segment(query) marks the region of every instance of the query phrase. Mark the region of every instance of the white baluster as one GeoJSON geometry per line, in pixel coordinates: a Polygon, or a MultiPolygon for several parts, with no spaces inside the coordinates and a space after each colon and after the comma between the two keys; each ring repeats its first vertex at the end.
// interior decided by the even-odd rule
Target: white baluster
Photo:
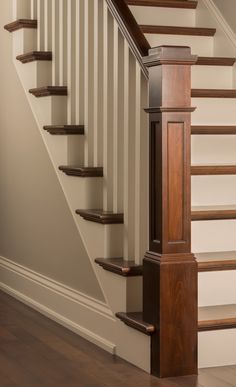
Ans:
{"type": "Polygon", "coordinates": [[[37,0],[31,0],[31,17],[30,15],[31,19],[35,20],[36,18],[37,20],[37,0]]]}
{"type": "Polygon", "coordinates": [[[57,0],[51,0],[52,2],[52,50],[53,54],[52,71],[52,84],[55,85],[59,85],[59,1],[57,0]]]}
{"type": "Polygon", "coordinates": [[[45,3],[44,5],[44,0],[38,0],[37,5],[37,18],[38,22],[37,35],[37,47],[38,51],[44,51],[44,38],[45,30],[44,26],[45,20],[44,9],[45,3]]]}
{"type": "Polygon", "coordinates": [[[75,33],[76,43],[75,41],[76,62],[75,66],[76,68],[75,91],[75,95],[76,103],[75,101],[76,117],[76,124],[84,124],[84,105],[85,93],[84,70],[84,66],[85,64],[83,59],[84,57],[84,50],[85,50],[84,46],[85,42],[84,37],[84,31],[85,27],[84,22],[84,4],[85,0],[76,1],[76,12],[75,33]]]}
{"type": "Polygon", "coordinates": [[[44,0],[44,20],[45,18],[44,25],[44,47],[45,51],[51,51],[52,49],[52,1],[50,0],[44,0]]]}

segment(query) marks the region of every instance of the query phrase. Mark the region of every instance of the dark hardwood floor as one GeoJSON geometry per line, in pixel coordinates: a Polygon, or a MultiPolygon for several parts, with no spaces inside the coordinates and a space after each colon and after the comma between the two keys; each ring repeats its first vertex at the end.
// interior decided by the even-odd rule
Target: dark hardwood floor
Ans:
{"type": "Polygon", "coordinates": [[[156,379],[118,358],[112,356],[33,310],[0,291],[0,387],[11,387],[15,386],[26,387],[32,387],[36,386],[47,387],[131,387],[223,387],[236,386],[236,366],[209,369],[201,370],[198,377],[186,377],[161,380],[156,379]]]}

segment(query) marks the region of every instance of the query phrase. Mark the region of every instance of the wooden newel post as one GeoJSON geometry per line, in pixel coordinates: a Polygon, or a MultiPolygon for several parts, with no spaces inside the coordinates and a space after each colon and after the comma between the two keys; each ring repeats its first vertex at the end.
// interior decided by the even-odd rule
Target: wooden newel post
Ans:
{"type": "Polygon", "coordinates": [[[156,333],[152,336],[151,351],[151,368],[152,374],[163,377],[197,374],[197,266],[195,258],[191,251],[191,162],[190,158],[191,124],[191,112],[195,110],[191,106],[191,66],[196,62],[197,57],[191,55],[190,47],[179,47],[163,46],[149,50],[149,56],[144,58],[145,65],[149,67],[150,81],[150,108],[146,109],[150,116],[150,245],[144,259],[144,291],[143,306],[144,320],[154,324],[157,328],[156,333]]]}

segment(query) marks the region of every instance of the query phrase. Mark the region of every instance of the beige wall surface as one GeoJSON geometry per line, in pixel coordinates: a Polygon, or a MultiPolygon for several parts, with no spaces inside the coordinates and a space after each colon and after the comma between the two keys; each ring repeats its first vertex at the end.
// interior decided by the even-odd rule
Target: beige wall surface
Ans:
{"type": "Polygon", "coordinates": [[[82,242],[71,215],[61,188],[43,142],[19,80],[12,59],[12,42],[11,35],[4,30],[3,26],[11,20],[11,0],[1,0],[0,9],[0,43],[1,47],[0,78],[1,91],[0,96],[0,255],[33,270],[98,299],[103,301],[103,295],[82,242]]]}
{"type": "Polygon", "coordinates": [[[235,33],[236,33],[236,0],[214,0],[215,5],[216,5],[221,12],[224,17],[228,23],[235,33]]]}

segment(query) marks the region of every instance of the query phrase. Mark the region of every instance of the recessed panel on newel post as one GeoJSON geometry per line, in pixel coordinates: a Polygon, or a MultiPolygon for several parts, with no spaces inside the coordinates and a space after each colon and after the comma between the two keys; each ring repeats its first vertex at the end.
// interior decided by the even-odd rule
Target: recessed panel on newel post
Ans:
{"type": "Polygon", "coordinates": [[[192,55],[189,47],[179,47],[163,46],[149,50],[149,56],[144,58],[144,63],[149,69],[149,81],[150,89],[149,108],[145,110],[150,114],[150,241],[149,251],[145,254],[143,275],[144,285],[144,320],[156,325],[156,333],[152,336],[151,351],[151,369],[153,374],[163,377],[197,374],[197,264],[194,256],[191,252],[191,152],[190,148],[191,134],[191,112],[195,110],[191,106],[191,65],[195,63],[198,58],[192,55]]]}

